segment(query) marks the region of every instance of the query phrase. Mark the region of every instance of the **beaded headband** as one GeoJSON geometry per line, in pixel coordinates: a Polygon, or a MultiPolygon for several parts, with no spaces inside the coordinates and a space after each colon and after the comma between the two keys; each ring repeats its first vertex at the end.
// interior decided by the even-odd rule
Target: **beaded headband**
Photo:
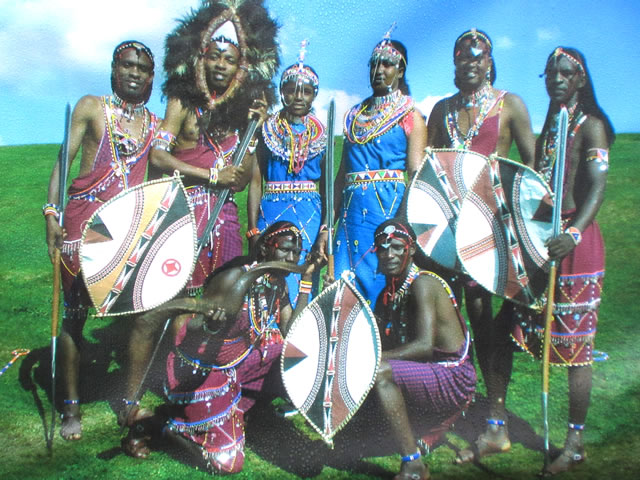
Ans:
{"type": "Polygon", "coordinates": [[[300,51],[298,58],[298,63],[290,66],[282,73],[280,84],[280,90],[287,83],[291,81],[300,82],[313,86],[315,94],[317,95],[319,86],[319,78],[315,71],[309,66],[304,64],[304,61],[306,53],[306,48],[308,44],[308,40],[302,40],[300,51]]]}
{"type": "Polygon", "coordinates": [[[557,47],[554,51],[547,64],[552,60],[550,59],[555,59],[561,56],[566,58],[573,64],[583,73],[581,74],[585,74],[584,66],[580,60],[565,50],[561,47],[557,47]]]}
{"type": "Polygon", "coordinates": [[[397,239],[402,241],[411,247],[415,242],[413,237],[405,226],[400,223],[394,222],[387,225],[375,234],[374,242],[383,248],[387,248],[389,243],[393,239],[397,239]],[[381,243],[378,239],[383,236],[386,237],[381,243]]]}
{"type": "MultiPolygon", "coordinates": [[[[456,46],[466,38],[471,37],[472,41],[471,50],[473,55],[477,57],[483,53],[484,49],[478,47],[478,40],[483,41],[487,46],[489,50],[488,53],[491,54],[492,50],[492,45],[491,41],[488,36],[479,31],[475,28],[473,28],[468,31],[463,33],[456,39],[455,44],[456,46]]],[[[456,48],[454,55],[457,56],[459,55],[459,50],[456,48]]]]}
{"type": "Polygon", "coordinates": [[[390,40],[392,31],[396,28],[396,22],[394,22],[383,37],[383,40],[376,45],[371,55],[370,64],[376,64],[381,61],[385,60],[397,66],[398,66],[402,60],[406,65],[406,59],[400,51],[394,47],[390,40]]]}
{"type": "Polygon", "coordinates": [[[115,62],[119,60],[122,53],[126,50],[132,48],[138,52],[142,51],[151,61],[153,68],[155,65],[154,58],[153,54],[149,48],[145,45],[137,41],[129,40],[123,42],[116,46],[113,53],[113,61],[115,62]]]}
{"type": "Polygon", "coordinates": [[[299,229],[295,225],[291,224],[286,225],[273,231],[263,236],[263,242],[267,245],[272,245],[272,239],[277,236],[281,236],[286,233],[290,233],[297,239],[301,240],[301,233],[299,229]]]}

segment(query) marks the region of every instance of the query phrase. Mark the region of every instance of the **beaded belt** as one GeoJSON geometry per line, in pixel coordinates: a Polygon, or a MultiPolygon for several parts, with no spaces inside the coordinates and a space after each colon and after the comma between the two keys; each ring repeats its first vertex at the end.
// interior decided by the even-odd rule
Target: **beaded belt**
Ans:
{"type": "Polygon", "coordinates": [[[283,193],[298,192],[316,192],[317,188],[316,183],[312,181],[296,181],[292,182],[286,181],[281,182],[266,182],[265,187],[265,194],[283,193]]]}
{"type": "Polygon", "coordinates": [[[367,182],[384,181],[404,181],[404,172],[401,170],[370,170],[366,171],[348,173],[344,176],[347,184],[354,184],[367,182]]]}
{"type": "MultiPolygon", "coordinates": [[[[218,197],[220,190],[219,188],[212,189],[201,185],[195,185],[193,186],[185,187],[185,190],[190,201],[195,205],[208,203],[210,196],[218,197]]],[[[225,202],[231,202],[235,203],[234,192],[230,189],[225,202]]]]}

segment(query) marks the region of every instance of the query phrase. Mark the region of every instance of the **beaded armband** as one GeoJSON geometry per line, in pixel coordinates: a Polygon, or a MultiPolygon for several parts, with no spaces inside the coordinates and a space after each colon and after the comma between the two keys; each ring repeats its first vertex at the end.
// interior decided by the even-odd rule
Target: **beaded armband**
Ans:
{"type": "Polygon", "coordinates": [[[48,204],[43,205],[42,210],[43,214],[45,217],[51,215],[58,219],[60,218],[60,211],[59,207],[55,204],[51,203],[46,203],[48,204]]]}
{"type": "Polygon", "coordinates": [[[170,153],[172,149],[176,142],[176,136],[170,132],[161,130],[157,132],[157,133],[151,144],[152,148],[166,151],[170,153]]]}
{"type": "Polygon", "coordinates": [[[576,246],[580,244],[582,237],[580,230],[575,227],[570,227],[566,229],[564,233],[570,235],[573,241],[576,246]]]}
{"type": "Polygon", "coordinates": [[[261,233],[259,229],[255,227],[246,232],[246,236],[248,240],[249,239],[260,234],[261,233]]]}
{"type": "Polygon", "coordinates": [[[213,167],[209,169],[209,183],[211,186],[215,186],[217,184],[219,176],[219,169],[214,167],[213,167]]]}
{"type": "Polygon", "coordinates": [[[587,151],[587,155],[586,160],[588,162],[593,161],[599,164],[599,168],[602,172],[608,170],[609,162],[609,153],[607,149],[596,148],[592,148],[587,151]]]}
{"type": "Polygon", "coordinates": [[[312,282],[301,280],[299,283],[299,294],[307,294],[311,293],[312,287],[312,282]]]}

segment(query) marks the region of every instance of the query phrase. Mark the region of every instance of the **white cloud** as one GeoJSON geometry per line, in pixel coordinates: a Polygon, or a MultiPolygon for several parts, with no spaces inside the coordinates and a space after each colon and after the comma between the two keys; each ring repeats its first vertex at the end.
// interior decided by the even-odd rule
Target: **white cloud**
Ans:
{"type": "Polygon", "coordinates": [[[513,48],[515,45],[515,43],[510,37],[506,36],[499,36],[494,42],[495,46],[505,50],[513,48]]]}
{"type": "Polygon", "coordinates": [[[329,104],[332,98],[335,100],[335,110],[336,112],[334,126],[334,135],[342,135],[342,128],[344,116],[349,109],[354,105],[364,100],[359,95],[350,94],[343,90],[333,90],[320,88],[318,95],[314,103],[314,108],[316,116],[322,121],[326,123],[327,119],[329,104]]]}
{"type": "Polygon", "coordinates": [[[428,118],[432,110],[436,103],[442,99],[453,95],[453,93],[448,93],[442,96],[428,96],[418,102],[417,100],[416,104],[421,113],[427,118],[428,118]]]}
{"type": "Polygon", "coordinates": [[[548,41],[555,40],[559,35],[557,28],[551,28],[553,29],[545,28],[539,28],[535,30],[538,41],[548,41]]]}

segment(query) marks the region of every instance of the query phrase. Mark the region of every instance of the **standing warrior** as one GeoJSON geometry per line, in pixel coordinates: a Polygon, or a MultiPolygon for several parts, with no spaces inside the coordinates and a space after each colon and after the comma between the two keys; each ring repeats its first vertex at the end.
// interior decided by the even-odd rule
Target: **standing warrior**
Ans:
{"type": "Polygon", "coordinates": [[[386,277],[386,285],[376,304],[376,314],[382,339],[382,359],[374,387],[383,413],[399,446],[402,457],[401,473],[395,479],[428,479],[428,469],[420,459],[420,453],[416,449],[416,430],[427,428],[430,433],[437,432],[431,443],[445,431],[439,424],[450,425],[471,400],[476,384],[476,372],[470,357],[470,339],[465,322],[457,307],[455,297],[446,282],[434,273],[419,268],[412,262],[416,249],[416,237],[412,229],[398,220],[389,220],[380,225],[375,233],[375,244],[380,270],[386,277]]]}
{"type": "Polygon", "coordinates": [[[116,47],[113,54],[111,75],[112,95],[100,97],[88,95],[79,100],[73,111],[69,140],[69,158],[71,163],[82,146],[82,152],[79,173],[68,190],[69,201],[65,209],[63,229],[57,224],[60,212],[56,203],[59,193],[59,176],[68,172],[60,172],[58,162],[52,171],[48,190],[48,202],[43,209],[46,220],[46,235],[49,255],[53,260],[55,249],[61,249],[63,266],[61,270],[65,304],[64,316],[60,336],[60,350],[65,396],[60,433],[65,440],[79,440],[82,435],[79,394],[80,349],[83,329],[91,302],[80,272],[79,251],[83,228],[93,213],[103,204],[124,190],[141,183],[145,178],[149,149],[156,132],[157,118],[145,106],[151,94],[154,74],[154,58],[149,48],[137,41],[124,41],[116,47]]]}
{"type": "MultiPolygon", "coordinates": [[[[168,174],[177,170],[186,177],[187,194],[194,208],[199,238],[203,234],[221,189],[230,189],[235,192],[243,190],[250,180],[254,159],[254,155],[248,155],[239,167],[230,164],[249,117],[266,114],[267,96],[273,101],[271,81],[279,63],[275,41],[276,25],[269,17],[260,0],[247,0],[243,2],[214,2],[204,1],[200,9],[187,18],[167,37],[166,45],[165,70],[168,76],[162,90],[168,100],[165,116],[153,145],[151,161],[154,168],[168,174]]],[[[189,294],[196,295],[201,291],[205,279],[215,268],[242,254],[242,241],[236,203],[230,194],[205,245],[202,249],[187,289],[189,294]]]]}
{"type": "Polygon", "coordinates": [[[346,114],[344,122],[344,142],[342,159],[335,186],[335,206],[341,209],[334,251],[336,277],[346,270],[354,271],[356,284],[368,302],[374,304],[385,283],[384,276],[377,273],[377,259],[373,251],[373,234],[379,224],[395,215],[401,203],[405,189],[405,172],[411,177],[420,166],[426,144],[427,132],[424,118],[409,95],[409,89],[406,81],[407,51],[404,45],[398,41],[391,40],[389,31],[374,49],[369,63],[371,84],[373,95],[354,107],[346,114]]]}
{"type": "MultiPolygon", "coordinates": [[[[434,107],[428,122],[428,145],[437,148],[452,148],[469,150],[488,156],[494,154],[507,158],[514,139],[523,163],[533,167],[534,151],[534,140],[527,108],[517,95],[493,87],[496,77],[496,68],[492,53],[492,42],[486,33],[476,29],[471,29],[458,36],[454,47],[455,85],[460,90],[457,94],[439,101],[434,107]]],[[[506,426],[507,413],[504,405],[506,394],[506,384],[501,380],[511,374],[494,369],[499,357],[512,355],[508,329],[500,328],[496,321],[509,315],[505,314],[493,319],[491,293],[467,277],[464,286],[467,311],[473,331],[477,357],[485,382],[490,403],[490,413],[486,432],[479,437],[474,448],[460,451],[457,461],[463,463],[486,454],[507,451],[510,447],[506,426]]],[[[507,302],[504,307],[506,311],[511,304],[507,302]]]]}
{"type": "MultiPolygon", "coordinates": [[[[267,103],[273,99],[271,80],[280,64],[275,39],[277,27],[260,0],[239,1],[203,1],[200,8],[182,21],[166,41],[165,71],[168,77],[162,89],[168,100],[165,116],[153,144],[151,156],[152,167],[168,173],[177,170],[186,177],[187,193],[194,207],[199,237],[203,234],[221,189],[242,190],[249,182],[254,162],[254,156],[249,154],[238,168],[229,164],[250,117],[265,115],[267,103]]],[[[243,253],[236,205],[231,195],[224,205],[206,244],[202,249],[187,289],[187,294],[196,295],[201,292],[206,278],[213,270],[243,253]]],[[[130,426],[150,413],[139,409],[134,397],[150,359],[155,334],[161,330],[163,319],[154,316],[155,323],[136,322],[132,331],[129,350],[129,369],[124,403],[118,421],[130,426]]],[[[130,435],[123,443],[126,454],[145,459],[149,453],[147,446],[130,435]]]]}
{"type": "MultiPolygon", "coordinates": [[[[553,174],[557,151],[558,112],[563,104],[570,113],[563,184],[562,213],[563,234],[548,241],[549,256],[560,261],[557,278],[551,335],[550,364],[568,367],[569,397],[569,418],[567,435],[563,451],[547,468],[545,473],[554,474],[568,470],[586,458],[582,436],[589,405],[592,380],[593,349],[604,274],[604,243],[595,218],[603,201],[609,162],[609,149],[615,138],[613,128],[607,116],[596,101],[594,89],[584,56],[574,48],[557,47],[548,58],[544,74],[550,105],[542,132],[536,144],[536,169],[553,185],[553,174]]],[[[537,336],[527,339],[518,324],[515,336],[526,349],[525,340],[538,340],[537,336]]]]}
{"type": "MultiPolygon", "coordinates": [[[[322,192],[324,181],[324,156],[327,141],[325,127],[317,117],[310,113],[312,104],[318,93],[319,79],[313,68],[303,63],[306,43],[303,42],[298,63],[289,67],[283,72],[280,83],[280,97],[284,108],[267,119],[262,126],[262,141],[257,149],[258,161],[249,190],[248,203],[248,236],[251,242],[267,227],[277,221],[290,221],[298,227],[302,235],[303,251],[310,251],[320,233],[323,216],[323,204],[316,183],[320,181],[322,192]],[[263,177],[265,182],[263,190],[263,177]]],[[[298,292],[299,275],[293,274],[286,277],[292,304],[295,305],[298,292]]],[[[326,242],[326,224],[321,234],[326,242]]]]}

